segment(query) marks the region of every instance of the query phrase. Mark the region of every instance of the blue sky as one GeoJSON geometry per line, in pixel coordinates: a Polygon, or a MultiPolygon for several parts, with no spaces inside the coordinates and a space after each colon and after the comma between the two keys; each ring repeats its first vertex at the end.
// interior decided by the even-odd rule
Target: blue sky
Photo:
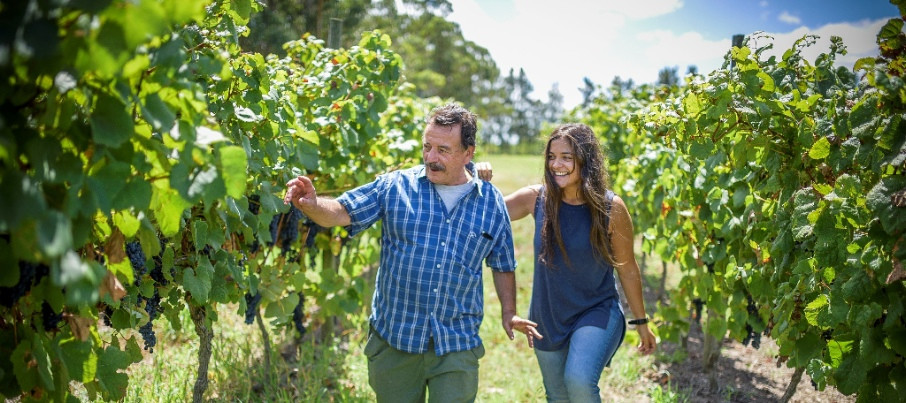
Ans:
{"type": "Polygon", "coordinates": [[[675,66],[682,76],[692,64],[703,74],[719,68],[735,34],[749,35],[759,30],[769,37],[758,38],[756,46],[772,43],[775,49],[767,53],[779,55],[805,34],[817,35],[820,39],[804,53],[807,60],[814,61],[819,54],[827,52],[830,35],[842,36],[849,54],[838,58],[840,64],[850,66],[859,58],[878,54],[874,36],[888,19],[899,15],[897,8],[885,0],[509,0],[451,0],[453,11],[449,18],[459,24],[466,38],[488,49],[504,74],[511,68],[524,68],[535,89],[535,97],[543,99],[555,83],[564,97],[567,108],[582,102],[578,89],[583,86],[583,76],[598,84],[607,86],[615,76],[641,83],[655,82],[659,69],[675,66]]]}

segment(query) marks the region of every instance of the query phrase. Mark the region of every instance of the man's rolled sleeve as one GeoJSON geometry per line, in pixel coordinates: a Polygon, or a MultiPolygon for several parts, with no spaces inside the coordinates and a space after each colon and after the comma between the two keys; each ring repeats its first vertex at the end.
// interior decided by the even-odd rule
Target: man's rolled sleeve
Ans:
{"type": "Polygon", "coordinates": [[[511,225],[508,219],[505,222],[504,227],[497,239],[488,256],[485,261],[488,267],[497,272],[513,272],[516,268],[516,262],[514,250],[514,243],[512,235],[511,225]]]}
{"type": "Polygon", "coordinates": [[[367,229],[372,225],[383,217],[383,202],[384,176],[382,175],[372,182],[346,192],[336,199],[346,210],[351,220],[351,224],[345,227],[351,237],[367,229]]]}

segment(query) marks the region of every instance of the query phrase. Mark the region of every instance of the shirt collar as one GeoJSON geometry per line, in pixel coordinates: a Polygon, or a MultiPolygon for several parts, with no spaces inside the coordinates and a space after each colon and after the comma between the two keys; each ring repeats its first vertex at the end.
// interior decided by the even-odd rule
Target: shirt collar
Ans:
{"type": "MultiPolygon", "coordinates": [[[[472,179],[467,183],[472,183],[477,190],[479,198],[483,196],[482,186],[483,182],[479,177],[475,168],[474,162],[469,162],[465,168],[472,174],[472,179]]],[[[431,183],[427,177],[427,170],[426,166],[422,164],[419,168],[416,173],[416,177],[421,181],[431,183]]]]}

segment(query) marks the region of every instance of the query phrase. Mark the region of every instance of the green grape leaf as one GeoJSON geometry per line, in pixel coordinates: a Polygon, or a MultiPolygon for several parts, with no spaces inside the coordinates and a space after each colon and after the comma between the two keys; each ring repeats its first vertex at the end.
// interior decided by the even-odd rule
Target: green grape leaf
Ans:
{"type": "Polygon", "coordinates": [[[51,366],[51,359],[45,347],[44,342],[39,334],[34,335],[33,348],[31,355],[37,365],[36,366],[40,380],[45,389],[53,392],[55,389],[53,373],[51,366]]]}
{"type": "Polygon", "coordinates": [[[73,247],[72,232],[71,222],[61,213],[50,209],[38,223],[38,244],[44,254],[52,258],[60,256],[73,247]]]}
{"type": "Polygon", "coordinates": [[[694,92],[688,92],[683,99],[683,106],[687,115],[690,119],[694,119],[701,111],[701,103],[697,97],[694,92]]]}
{"type": "Polygon", "coordinates": [[[793,234],[796,241],[800,241],[812,235],[813,229],[812,224],[808,217],[810,213],[816,209],[818,205],[818,199],[809,188],[798,190],[793,196],[793,201],[794,209],[792,219],[793,234]]]}
{"type": "Polygon", "coordinates": [[[809,324],[814,327],[825,325],[819,322],[820,314],[827,312],[829,304],[827,295],[818,295],[815,299],[808,304],[805,309],[805,316],[809,324]]]}
{"type": "Polygon", "coordinates": [[[194,303],[201,305],[207,303],[211,289],[214,270],[209,260],[205,257],[200,257],[198,265],[194,270],[191,268],[186,268],[183,274],[182,284],[186,291],[190,293],[194,303]]]}
{"type": "Polygon", "coordinates": [[[246,189],[247,171],[247,156],[245,150],[237,146],[227,146],[219,148],[221,175],[226,187],[226,191],[227,195],[235,199],[241,198],[245,193],[246,189]]]}
{"type": "Polygon", "coordinates": [[[170,21],[176,24],[180,24],[188,22],[192,20],[201,20],[204,16],[204,6],[209,3],[204,0],[164,0],[162,6],[164,10],[164,14],[170,18],[170,21]]]}
{"type": "Polygon", "coordinates": [[[906,356],[906,328],[902,327],[894,327],[888,331],[886,336],[889,343],[892,349],[898,354],[902,356],[906,356]]]}
{"type": "Polygon", "coordinates": [[[819,312],[817,319],[820,325],[832,327],[844,322],[849,314],[850,306],[843,296],[842,290],[836,288],[831,291],[829,298],[829,306],[826,312],[823,311],[819,312]]]}
{"type": "Polygon", "coordinates": [[[9,358],[13,365],[13,371],[18,382],[18,386],[25,391],[33,389],[38,383],[38,375],[37,371],[33,370],[29,362],[31,358],[32,350],[32,342],[26,339],[18,342],[12,354],[9,358]]]}
{"type": "Polygon", "coordinates": [[[848,395],[855,393],[862,385],[865,381],[867,376],[867,371],[866,364],[858,354],[846,354],[837,368],[833,376],[838,390],[842,393],[848,395]]]}
{"type": "Polygon", "coordinates": [[[896,234],[906,229],[906,209],[895,207],[891,200],[891,196],[895,193],[906,188],[906,176],[900,175],[883,178],[872,188],[866,196],[866,205],[879,219],[884,230],[889,234],[896,234]]]}
{"type": "Polygon", "coordinates": [[[153,189],[151,207],[154,213],[156,220],[163,235],[167,237],[171,237],[177,234],[181,229],[181,220],[183,211],[192,205],[187,202],[173,189],[155,186],[153,189]]]}
{"type": "Polygon", "coordinates": [[[860,273],[853,276],[843,284],[844,298],[851,301],[862,301],[870,295],[874,289],[871,279],[866,274],[860,273]]]}
{"type": "Polygon", "coordinates": [[[904,24],[903,20],[893,18],[895,19],[889,19],[887,23],[885,24],[877,35],[878,39],[889,40],[895,39],[902,33],[904,24]]]}
{"type": "Polygon", "coordinates": [[[53,65],[53,60],[59,56],[60,51],[59,47],[60,43],[60,39],[56,22],[46,18],[40,18],[28,22],[22,28],[22,34],[16,35],[15,44],[17,54],[29,59],[36,59],[42,61],[39,63],[33,63],[29,65],[42,69],[41,64],[49,64],[53,65]]]}
{"type": "Polygon", "coordinates": [[[830,153],[830,143],[826,137],[820,137],[811,147],[808,154],[810,158],[815,159],[823,159],[827,157],[830,153]]]}
{"type": "Polygon", "coordinates": [[[61,287],[66,287],[66,302],[70,305],[81,305],[87,303],[93,303],[97,301],[99,297],[99,293],[98,288],[107,270],[98,263],[93,261],[87,262],[83,261],[76,252],[71,250],[66,252],[60,260],[59,267],[59,272],[52,270],[52,276],[56,277],[54,282],[61,287]]]}
{"type": "Polygon", "coordinates": [[[715,145],[711,141],[698,139],[691,142],[689,148],[689,154],[694,157],[700,159],[704,160],[711,156],[714,152],[715,145]]]}
{"type": "Polygon", "coordinates": [[[26,176],[22,176],[18,170],[5,169],[0,178],[0,206],[4,206],[0,210],[0,231],[18,227],[22,220],[38,218],[45,210],[46,203],[39,183],[26,176]]]}
{"type": "Polygon", "coordinates": [[[192,231],[193,231],[194,243],[196,250],[202,250],[208,242],[207,238],[208,236],[208,224],[204,221],[194,221],[192,231]]]}
{"type": "Polygon", "coordinates": [[[125,351],[128,355],[132,363],[138,363],[144,358],[142,353],[142,349],[138,344],[135,334],[127,340],[126,349],[125,351]]]}
{"type": "Polygon", "coordinates": [[[863,329],[860,345],[860,354],[863,359],[872,364],[892,364],[897,358],[896,354],[886,346],[884,342],[885,338],[885,332],[879,327],[869,327],[863,329]]]}
{"type": "Polygon", "coordinates": [[[242,20],[238,21],[241,25],[249,20],[251,12],[251,0],[233,0],[233,8],[237,14],[242,20]]]}
{"type": "Polygon", "coordinates": [[[173,127],[176,120],[176,116],[162,100],[157,92],[145,95],[145,101],[142,107],[142,112],[145,119],[152,127],[156,131],[166,131],[173,127]]]}
{"type": "Polygon", "coordinates": [[[128,178],[131,174],[131,169],[130,165],[119,161],[115,161],[108,164],[104,165],[93,174],[87,178],[87,182],[92,194],[97,202],[100,210],[105,211],[112,210],[114,206],[113,199],[125,186],[124,178],[128,178]]]}
{"type": "Polygon", "coordinates": [[[71,379],[84,383],[88,383],[94,380],[97,369],[98,358],[92,349],[90,343],[71,338],[60,343],[61,359],[64,363],[71,379]]]}
{"type": "Polygon", "coordinates": [[[128,377],[124,370],[130,365],[131,361],[129,354],[112,345],[102,351],[98,360],[97,369],[97,380],[102,389],[108,393],[110,398],[114,400],[121,400],[125,395],[128,384],[128,377]]]}
{"type": "MultiPolygon", "coordinates": [[[[217,302],[226,303],[230,302],[229,288],[228,280],[231,274],[227,267],[227,263],[220,259],[215,266],[215,269],[212,281],[210,294],[210,299],[217,302]]],[[[235,281],[238,278],[234,278],[235,281]]]]}
{"type": "Polygon", "coordinates": [[[118,98],[109,95],[105,93],[98,94],[96,104],[90,119],[93,139],[98,143],[112,147],[118,147],[132,136],[134,129],[134,125],[131,117],[128,112],[124,103],[118,98]]]}
{"type": "Polygon", "coordinates": [[[118,211],[113,216],[114,224],[123,234],[127,238],[133,237],[138,231],[141,224],[141,221],[132,215],[131,211],[118,211]]]}
{"type": "Polygon", "coordinates": [[[274,318],[281,322],[282,322],[291,317],[295,308],[298,304],[299,298],[297,293],[289,293],[288,295],[269,303],[265,309],[264,316],[270,318],[274,318]]]}
{"type": "Polygon", "coordinates": [[[807,365],[810,360],[820,357],[822,351],[826,344],[818,335],[810,332],[805,334],[803,337],[795,341],[795,352],[790,361],[791,364],[797,367],[803,367],[807,365]]]}

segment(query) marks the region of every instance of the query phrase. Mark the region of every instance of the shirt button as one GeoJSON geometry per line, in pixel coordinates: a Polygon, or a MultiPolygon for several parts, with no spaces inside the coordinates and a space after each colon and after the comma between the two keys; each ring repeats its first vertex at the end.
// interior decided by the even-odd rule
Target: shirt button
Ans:
{"type": "Polygon", "coordinates": [[[436,288],[433,290],[436,294],[438,291],[438,289],[436,288]]]}
{"type": "Polygon", "coordinates": [[[438,265],[437,263],[436,268],[440,268],[441,267],[439,263],[438,265]]]}
{"type": "Polygon", "coordinates": [[[446,219],[446,223],[450,223],[450,220],[448,219],[446,219]]]}
{"type": "Polygon", "coordinates": [[[445,242],[441,242],[441,246],[445,246],[445,242]]]}

